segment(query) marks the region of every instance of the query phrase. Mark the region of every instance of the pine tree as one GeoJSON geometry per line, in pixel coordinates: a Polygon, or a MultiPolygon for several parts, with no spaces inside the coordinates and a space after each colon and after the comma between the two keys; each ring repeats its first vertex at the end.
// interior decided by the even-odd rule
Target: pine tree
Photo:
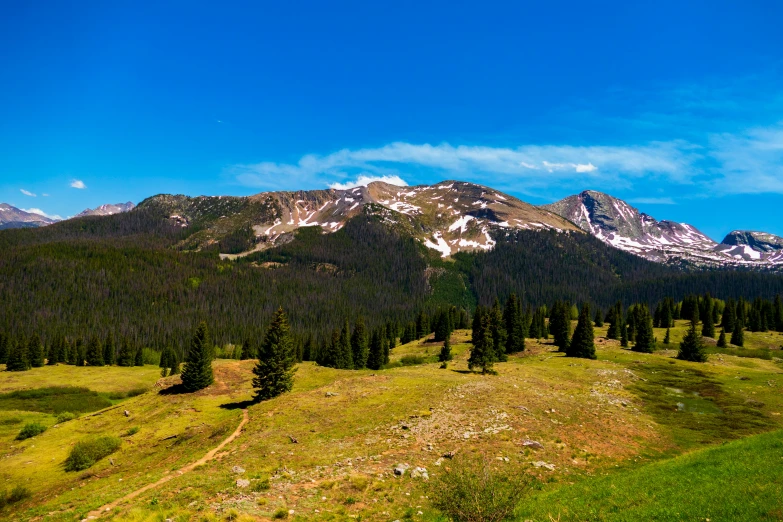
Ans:
{"type": "Polygon", "coordinates": [[[555,346],[556,344],[561,352],[566,352],[569,344],[571,335],[570,326],[570,305],[567,303],[562,303],[558,301],[554,305],[550,314],[550,331],[553,335],[555,346]]]}
{"type": "Polygon", "coordinates": [[[75,358],[75,366],[82,367],[86,366],[86,347],[84,344],[82,339],[77,339],[74,344],[75,358]]]}
{"type": "Polygon", "coordinates": [[[620,343],[621,347],[628,347],[628,336],[627,327],[625,323],[626,322],[622,322],[620,326],[620,337],[621,341],[620,343]]]}
{"type": "Polygon", "coordinates": [[[354,369],[362,369],[366,367],[368,356],[368,342],[364,319],[360,316],[357,321],[351,336],[351,346],[354,369]]]}
{"type": "Polygon", "coordinates": [[[715,338],[715,329],[713,319],[713,302],[711,297],[708,293],[703,300],[702,330],[701,333],[703,337],[715,338]]]}
{"type": "Polygon", "coordinates": [[[381,336],[381,341],[383,357],[383,365],[388,365],[390,362],[390,344],[388,340],[383,336],[381,336]]]}
{"type": "Polygon", "coordinates": [[[725,331],[726,330],[722,329],[721,330],[719,337],[717,341],[717,347],[721,348],[725,348],[727,345],[725,331]]]}
{"type": "Polygon", "coordinates": [[[636,317],[636,341],[632,351],[646,353],[651,353],[656,349],[652,320],[648,307],[644,304],[637,304],[634,310],[636,317]]]}
{"type": "Polygon", "coordinates": [[[245,339],[241,347],[240,360],[247,360],[255,358],[249,339],[245,339]]]}
{"type": "Polygon", "coordinates": [[[97,336],[93,335],[88,342],[86,354],[86,359],[87,365],[92,366],[104,366],[103,353],[102,348],[97,336]]]}
{"type": "Polygon", "coordinates": [[[454,358],[453,357],[451,350],[450,338],[446,338],[439,354],[438,360],[443,363],[450,361],[454,358]]]}
{"type": "Polygon", "coordinates": [[[383,358],[384,358],[381,334],[377,329],[372,332],[369,348],[369,352],[367,362],[367,368],[374,370],[380,370],[383,365],[383,358]]]}
{"type": "Polygon", "coordinates": [[[255,377],[252,383],[255,390],[255,400],[269,400],[292,389],[295,360],[291,335],[287,317],[283,309],[279,308],[275,314],[259,351],[259,359],[253,371],[255,377]]]}
{"type": "Polygon", "coordinates": [[[201,322],[198,327],[193,337],[185,359],[185,365],[181,375],[182,383],[184,389],[189,392],[194,392],[207,387],[212,384],[214,380],[212,366],[212,362],[213,354],[211,346],[206,322],[201,322]]]}
{"type": "Polygon", "coordinates": [[[468,362],[468,366],[471,371],[477,367],[481,368],[484,374],[491,372],[495,361],[494,343],[490,334],[490,328],[488,315],[480,316],[480,324],[478,329],[474,329],[473,335],[475,340],[470,352],[470,356],[468,362]]]}
{"type": "Polygon", "coordinates": [[[693,312],[694,319],[691,321],[689,331],[682,340],[677,358],[682,360],[694,362],[706,362],[707,356],[701,335],[697,331],[696,326],[697,324],[698,312],[693,312]]]}
{"type": "Polygon", "coordinates": [[[180,366],[181,360],[179,354],[177,350],[172,349],[170,353],[170,358],[169,365],[170,371],[169,375],[176,375],[180,373],[180,366]]]}
{"type": "Polygon", "coordinates": [[[667,327],[666,333],[663,342],[663,344],[668,345],[670,344],[670,328],[667,327]]]}
{"type": "Polygon", "coordinates": [[[733,299],[728,299],[726,305],[722,318],[721,324],[723,329],[726,333],[733,333],[735,327],[736,319],[736,305],[733,299]]]}
{"type": "Polygon", "coordinates": [[[776,295],[774,302],[774,319],[775,329],[779,332],[783,332],[783,300],[780,295],[776,295]]]}
{"type": "MultiPolygon", "coordinates": [[[[315,354],[316,350],[316,346],[314,341],[312,335],[308,335],[303,347],[303,351],[302,358],[303,361],[312,361],[316,359],[315,354]]],[[[244,348],[243,350],[243,356],[244,354],[244,348]]]]}
{"type": "Polygon", "coordinates": [[[503,362],[507,361],[506,349],[507,333],[504,326],[502,314],[498,300],[496,298],[494,304],[490,311],[489,320],[490,335],[493,341],[493,348],[495,355],[495,360],[498,361],[503,362]]]}
{"type": "Polygon", "coordinates": [[[135,352],[134,366],[140,367],[144,366],[143,349],[144,348],[140,347],[135,352]]]}
{"type": "Polygon", "coordinates": [[[6,367],[6,371],[25,371],[31,368],[30,367],[27,352],[27,344],[22,340],[15,340],[11,339],[9,343],[9,353],[7,358],[6,367]]]}
{"type": "Polygon", "coordinates": [[[119,357],[117,363],[120,366],[125,367],[129,367],[134,365],[134,352],[127,338],[123,336],[122,340],[119,357]]]}
{"type": "Polygon", "coordinates": [[[40,337],[36,334],[31,337],[28,345],[29,363],[31,367],[43,367],[45,362],[44,355],[44,349],[40,337]]]}
{"type": "Polygon", "coordinates": [[[594,319],[595,327],[603,327],[604,323],[603,317],[604,317],[602,312],[600,308],[597,308],[596,311],[595,317],[594,319]]]}
{"type": "Polygon", "coordinates": [[[105,365],[114,365],[116,357],[116,350],[113,333],[109,332],[103,347],[103,359],[105,365]]]}
{"type": "Polygon", "coordinates": [[[607,334],[607,339],[618,340],[621,336],[622,323],[624,324],[623,312],[621,303],[619,301],[615,306],[610,309],[608,313],[610,326],[609,326],[607,334]]]}
{"type": "Polygon", "coordinates": [[[519,303],[515,294],[512,293],[507,300],[504,308],[503,319],[507,335],[506,344],[506,353],[510,354],[524,351],[525,347],[525,335],[524,320],[519,303]]]}
{"type": "Polygon", "coordinates": [[[593,325],[590,316],[588,304],[583,304],[578,318],[578,322],[571,340],[566,350],[566,355],[570,357],[577,357],[591,359],[596,359],[593,330],[593,325]]]}
{"type": "Polygon", "coordinates": [[[738,319],[735,323],[731,338],[731,344],[740,347],[744,347],[744,326],[740,320],[738,319]]]}
{"type": "Polygon", "coordinates": [[[338,342],[338,363],[336,367],[339,369],[353,369],[354,367],[353,358],[350,340],[350,331],[348,321],[346,320],[340,334],[338,342]]]}
{"type": "Polygon", "coordinates": [[[8,357],[8,352],[9,346],[8,337],[1,332],[0,333],[0,364],[6,364],[8,357]]]}

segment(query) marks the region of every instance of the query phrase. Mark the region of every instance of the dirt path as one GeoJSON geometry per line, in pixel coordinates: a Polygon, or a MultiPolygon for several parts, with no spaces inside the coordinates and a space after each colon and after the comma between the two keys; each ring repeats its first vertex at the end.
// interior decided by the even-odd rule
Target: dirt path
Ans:
{"type": "Polygon", "coordinates": [[[153,489],[173,479],[191,471],[197,467],[215,458],[216,454],[223,448],[239,436],[243,428],[249,420],[248,412],[245,408],[243,411],[243,418],[236,430],[216,447],[211,450],[203,457],[197,461],[187,465],[173,473],[165,476],[153,483],[149,484],[126,495],[89,513],[87,519],[95,519],[117,507],[120,504],[133,499],[149,490],[153,489]]]}

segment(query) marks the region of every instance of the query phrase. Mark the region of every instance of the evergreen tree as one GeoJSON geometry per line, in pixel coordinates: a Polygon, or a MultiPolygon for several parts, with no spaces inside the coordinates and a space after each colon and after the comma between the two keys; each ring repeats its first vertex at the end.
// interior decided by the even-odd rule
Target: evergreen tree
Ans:
{"type": "MultiPolygon", "coordinates": [[[[316,350],[316,346],[314,341],[312,335],[308,335],[308,336],[303,347],[303,352],[302,361],[311,361],[316,360],[315,354],[316,350]]],[[[244,356],[244,350],[243,353],[244,356]]]]}
{"type": "Polygon", "coordinates": [[[740,347],[744,347],[744,326],[740,320],[737,320],[735,323],[731,338],[731,344],[740,347]]]}
{"type": "Polygon", "coordinates": [[[193,337],[185,359],[185,365],[181,375],[182,383],[184,389],[189,392],[194,392],[207,387],[212,384],[214,380],[212,366],[213,352],[210,343],[208,330],[206,322],[201,322],[198,327],[193,337]]]}
{"type": "Polygon", "coordinates": [[[171,359],[176,359],[171,348],[167,347],[162,350],[159,363],[160,368],[164,369],[164,377],[165,375],[165,370],[173,366],[173,360],[171,359]]]}
{"type": "Polygon", "coordinates": [[[350,340],[350,328],[347,320],[346,320],[340,333],[338,341],[338,360],[337,369],[353,369],[354,367],[353,358],[350,340]]]}
{"type": "Polygon", "coordinates": [[[727,345],[725,331],[726,330],[722,329],[721,330],[719,337],[717,341],[717,347],[721,348],[725,348],[727,345]]]}
{"type": "Polygon", "coordinates": [[[663,344],[668,345],[670,344],[670,328],[667,327],[666,333],[663,342],[663,344]]]}
{"type": "Polygon", "coordinates": [[[84,344],[82,339],[77,339],[74,344],[75,358],[75,366],[82,367],[86,366],[86,347],[84,344]]]}
{"type": "Polygon", "coordinates": [[[255,358],[256,354],[252,348],[249,339],[245,339],[242,344],[241,351],[240,360],[247,360],[255,358]]]}
{"type": "Polygon", "coordinates": [[[381,340],[383,356],[383,365],[388,365],[390,361],[390,344],[388,340],[383,336],[381,336],[381,340]]]}
{"type": "Polygon", "coordinates": [[[671,301],[668,297],[664,302],[662,307],[661,322],[661,327],[669,328],[674,325],[673,320],[673,314],[671,305],[671,301]]]}
{"type": "Polygon", "coordinates": [[[351,346],[354,369],[361,369],[366,368],[368,356],[368,342],[364,319],[360,316],[357,321],[351,336],[351,346]]]}
{"type": "Polygon", "coordinates": [[[453,357],[451,350],[450,338],[446,338],[439,354],[438,360],[443,363],[450,361],[454,358],[453,357]]]}
{"type": "Polygon", "coordinates": [[[621,323],[620,330],[620,338],[621,342],[620,343],[621,347],[628,347],[628,336],[627,327],[624,321],[621,323]]]}
{"type": "Polygon", "coordinates": [[[578,318],[578,322],[571,340],[566,349],[566,355],[570,357],[577,357],[591,359],[596,359],[593,330],[593,325],[590,316],[588,304],[583,304],[578,318]]]}
{"type": "Polygon", "coordinates": [[[0,364],[6,364],[8,357],[8,352],[9,346],[8,337],[1,332],[0,333],[0,364]]]}
{"type": "Polygon", "coordinates": [[[97,336],[93,335],[90,339],[87,346],[86,356],[85,358],[88,366],[104,366],[103,353],[102,348],[97,336]]]}
{"type": "Polygon", "coordinates": [[[6,367],[6,371],[25,371],[30,369],[29,359],[27,353],[27,346],[23,341],[11,339],[9,345],[9,353],[7,358],[6,367]]]}
{"type": "Polygon", "coordinates": [[[255,390],[255,400],[268,400],[291,390],[293,385],[294,366],[296,361],[293,349],[293,342],[287,317],[283,309],[279,308],[275,314],[259,351],[259,359],[253,371],[255,377],[252,383],[255,390]]]}
{"type": "Polygon", "coordinates": [[[125,367],[129,367],[134,365],[134,356],[135,354],[127,338],[123,336],[121,345],[120,352],[117,363],[120,366],[125,367]]]}
{"type": "Polygon", "coordinates": [[[556,302],[552,309],[550,316],[550,332],[552,333],[555,343],[561,352],[566,352],[569,344],[571,335],[570,322],[571,309],[570,304],[566,303],[556,302]]]}
{"type": "Polygon", "coordinates": [[[510,354],[524,351],[525,347],[525,329],[524,325],[525,321],[520,305],[517,299],[516,294],[512,293],[507,300],[504,308],[503,319],[507,335],[506,344],[506,353],[510,354]]]}
{"type": "Polygon", "coordinates": [[[713,301],[710,295],[708,293],[703,300],[702,330],[701,333],[703,337],[715,338],[715,329],[713,319],[713,301]]]}
{"type": "Polygon", "coordinates": [[[479,343],[481,338],[484,336],[484,332],[482,328],[482,324],[485,324],[484,318],[485,314],[485,309],[480,305],[478,305],[475,310],[473,315],[472,322],[472,327],[471,342],[474,346],[479,343]]]}
{"type": "Polygon", "coordinates": [[[494,343],[491,336],[490,331],[489,318],[487,314],[480,317],[480,322],[478,329],[474,329],[473,333],[475,341],[471,348],[468,366],[471,371],[477,367],[481,368],[484,374],[491,372],[495,361],[494,343]]]}
{"type": "Polygon", "coordinates": [[[420,312],[417,317],[416,326],[416,335],[415,339],[421,339],[429,335],[430,331],[429,319],[426,313],[420,312]]]}
{"type": "Polygon", "coordinates": [[[177,350],[172,349],[170,353],[170,357],[169,364],[170,371],[169,375],[176,375],[180,373],[180,367],[181,361],[179,353],[177,350]]]}
{"type": "Polygon", "coordinates": [[[36,334],[31,337],[28,345],[29,363],[31,367],[43,367],[45,362],[44,355],[44,349],[40,337],[36,334]]]}
{"type": "Polygon", "coordinates": [[[693,312],[694,320],[691,321],[689,331],[682,340],[677,358],[683,360],[694,362],[706,362],[707,356],[702,338],[696,329],[697,321],[694,319],[698,317],[698,312],[693,312]]]}
{"type": "Polygon", "coordinates": [[[372,333],[369,348],[369,352],[367,362],[367,368],[374,370],[380,370],[383,365],[383,360],[384,356],[383,352],[382,337],[378,330],[374,330],[372,333]]]}
{"type": "Polygon", "coordinates": [[[779,332],[783,332],[783,300],[780,295],[776,295],[774,302],[774,321],[775,329],[779,332]]]}
{"type": "Polygon", "coordinates": [[[649,310],[646,304],[637,304],[634,310],[636,318],[636,341],[633,350],[637,352],[648,353],[652,353],[656,347],[652,322],[649,310]]]}
{"type": "Polygon", "coordinates": [[[498,300],[496,298],[494,304],[490,311],[489,320],[490,335],[493,341],[493,349],[495,353],[495,360],[498,361],[503,362],[507,361],[506,348],[507,334],[504,326],[502,314],[498,300]]]}
{"type": "Polygon", "coordinates": [[[107,336],[106,340],[103,347],[103,359],[105,365],[114,365],[116,357],[116,350],[114,338],[113,333],[110,331],[107,336]]]}
{"type": "Polygon", "coordinates": [[[604,318],[603,313],[600,308],[597,308],[596,311],[594,320],[595,326],[596,327],[603,327],[604,323],[603,316],[604,318]]]}
{"type": "Polygon", "coordinates": [[[144,366],[143,352],[143,348],[139,347],[136,351],[135,353],[134,366],[140,367],[144,366]]]}
{"type": "Polygon", "coordinates": [[[609,326],[607,334],[607,339],[618,340],[621,336],[621,330],[624,323],[623,312],[621,303],[619,301],[615,306],[610,309],[608,313],[610,326],[609,326]]]}
{"type": "Polygon", "coordinates": [[[736,319],[736,305],[733,299],[728,299],[724,311],[722,318],[721,325],[726,333],[733,333],[735,327],[736,319]]]}

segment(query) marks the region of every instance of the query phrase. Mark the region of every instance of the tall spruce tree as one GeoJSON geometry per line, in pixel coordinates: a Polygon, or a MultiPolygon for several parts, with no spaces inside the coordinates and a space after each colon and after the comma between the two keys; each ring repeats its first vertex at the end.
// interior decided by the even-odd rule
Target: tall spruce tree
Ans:
{"type": "Polygon", "coordinates": [[[287,317],[283,309],[279,308],[275,314],[262,344],[259,349],[259,359],[253,371],[255,376],[252,383],[255,393],[256,400],[266,400],[271,399],[291,390],[293,386],[294,367],[296,360],[293,348],[293,342],[287,317]]]}
{"type": "Polygon", "coordinates": [[[740,347],[744,347],[744,326],[742,322],[738,319],[735,323],[731,338],[731,344],[740,347]]]}
{"type": "Polygon", "coordinates": [[[722,318],[721,325],[726,333],[733,333],[736,321],[736,305],[733,299],[728,299],[726,304],[722,318]]]}
{"type": "Polygon", "coordinates": [[[697,331],[697,321],[695,320],[698,316],[698,312],[693,313],[694,318],[691,322],[688,332],[680,344],[679,352],[677,358],[682,360],[694,362],[706,362],[707,356],[702,336],[697,331]]]}
{"type": "Polygon", "coordinates": [[[105,365],[114,365],[116,357],[116,348],[113,333],[110,331],[108,334],[103,346],[103,359],[105,365]]]}
{"type": "Polygon", "coordinates": [[[621,347],[628,347],[629,342],[628,341],[628,336],[627,327],[624,321],[620,323],[620,343],[621,347]]]}
{"type": "Polygon", "coordinates": [[[702,327],[701,333],[703,337],[714,338],[715,336],[715,330],[713,318],[713,301],[710,295],[708,293],[704,298],[703,302],[702,327]]]}
{"type": "Polygon", "coordinates": [[[594,320],[595,326],[596,327],[603,327],[604,323],[602,309],[598,308],[597,307],[594,320]]]}
{"type": "Polygon", "coordinates": [[[450,339],[446,338],[440,351],[438,359],[442,363],[450,361],[454,358],[451,351],[451,346],[450,339]]]}
{"type": "Polygon", "coordinates": [[[634,310],[636,318],[636,341],[632,349],[637,352],[647,353],[651,353],[656,349],[652,320],[649,310],[646,304],[637,304],[634,310]]]}
{"type": "Polygon", "coordinates": [[[86,354],[86,361],[88,366],[104,366],[103,353],[101,344],[97,336],[93,335],[88,342],[86,354]]]}
{"type": "Polygon", "coordinates": [[[596,359],[593,329],[593,325],[590,316],[589,307],[586,303],[583,304],[578,318],[578,322],[571,340],[566,350],[566,355],[570,357],[577,357],[591,359],[596,359]]]}
{"type": "Polygon", "coordinates": [[[667,327],[666,333],[664,338],[663,343],[665,345],[669,345],[671,340],[670,333],[670,328],[667,327]]]}
{"type": "Polygon", "coordinates": [[[367,368],[374,370],[380,370],[383,365],[383,360],[384,356],[383,352],[382,337],[380,331],[376,329],[372,333],[369,348],[369,352],[367,362],[367,368]]]}
{"type": "Polygon", "coordinates": [[[491,335],[488,315],[484,315],[480,317],[480,323],[476,330],[475,325],[473,334],[475,341],[471,348],[468,363],[468,367],[471,371],[475,368],[481,368],[483,374],[491,372],[495,361],[495,355],[494,344],[491,335]]]}
{"type": "Polygon", "coordinates": [[[182,371],[181,376],[183,387],[187,392],[194,392],[207,387],[214,382],[212,366],[213,352],[210,342],[208,330],[206,322],[201,322],[198,327],[191,341],[190,346],[185,359],[185,365],[182,371]]]}
{"type": "Polygon", "coordinates": [[[39,336],[36,334],[30,338],[28,345],[29,362],[31,367],[44,367],[45,362],[43,345],[39,336]]]}
{"type": "MultiPolygon", "coordinates": [[[[245,339],[242,344],[241,351],[240,360],[247,360],[256,358],[256,355],[253,350],[249,339],[245,339]]],[[[309,339],[311,342],[312,340],[310,337],[309,339]]]]}
{"type": "Polygon", "coordinates": [[[721,331],[717,341],[717,347],[721,348],[725,348],[727,345],[726,337],[724,328],[723,330],[722,328],[721,331]]]}
{"type": "Polygon", "coordinates": [[[507,334],[506,345],[506,353],[510,354],[524,351],[525,347],[525,338],[524,317],[522,313],[520,305],[517,299],[516,294],[512,293],[506,301],[503,314],[503,320],[507,334]]]}
{"type": "Polygon", "coordinates": [[[354,369],[353,357],[350,340],[350,329],[347,319],[344,323],[343,327],[340,331],[338,342],[338,363],[336,367],[339,369],[354,369]]]}
{"type": "Polygon", "coordinates": [[[121,344],[120,352],[117,363],[120,366],[125,367],[129,367],[134,365],[134,359],[135,353],[127,337],[123,337],[121,344]]]}
{"type": "Polygon", "coordinates": [[[366,367],[367,363],[369,346],[364,319],[359,317],[354,327],[351,337],[351,346],[354,368],[357,369],[362,369],[366,367]]]}
{"type": "Polygon", "coordinates": [[[507,333],[504,326],[502,313],[498,299],[495,299],[494,304],[490,311],[489,317],[490,325],[490,332],[493,342],[493,347],[495,354],[495,360],[498,361],[503,362],[507,361],[506,349],[507,333]]]}
{"type": "Polygon", "coordinates": [[[783,332],[783,300],[780,295],[776,295],[774,302],[774,319],[775,329],[779,332],[783,332]]]}
{"type": "Polygon", "coordinates": [[[17,340],[11,339],[9,343],[9,353],[7,358],[6,367],[6,371],[25,371],[30,369],[28,354],[27,345],[23,340],[17,340]]]}
{"type": "Polygon", "coordinates": [[[0,332],[0,364],[4,364],[7,362],[9,345],[8,336],[0,332]]]}
{"type": "Polygon", "coordinates": [[[550,332],[553,336],[555,344],[561,352],[566,352],[571,337],[570,324],[570,304],[556,301],[550,313],[550,325],[549,323],[550,332]]]}

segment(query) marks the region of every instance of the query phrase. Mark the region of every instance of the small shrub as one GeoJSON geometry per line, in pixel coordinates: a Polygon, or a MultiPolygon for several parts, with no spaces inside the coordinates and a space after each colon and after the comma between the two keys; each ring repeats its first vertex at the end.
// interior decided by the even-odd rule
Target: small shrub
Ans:
{"type": "Polygon", "coordinates": [[[282,508],[280,508],[274,513],[272,518],[277,520],[280,519],[284,519],[288,518],[288,511],[282,508]]]}
{"type": "Polygon", "coordinates": [[[27,423],[21,430],[17,436],[15,440],[25,440],[31,438],[44,432],[48,428],[36,422],[31,423],[27,423]]]}
{"type": "Polygon", "coordinates": [[[509,470],[492,468],[488,459],[468,456],[463,454],[457,456],[443,474],[434,479],[430,486],[432,503],[434,507],[456,522],[499,522],[511,519],[515,509],[525,494],[529,486],[529,479],[520,473],[514,473],[509,470]]]}
{"type": "Polygon", "coordinates": [[[239,518],[239,512],[235,509],[231,509],[225,514],[224,519],[225,521],[232,522],[237,521],[239,518]]]}
{"type": "Polygon", "coordinates": [[[407,355],[400,358],[400,363],[404,366],[410,366],[423,364],[425,362],[425,358],[421,356],[413,355],[407,355]]]}
{"type": "Polygon", "coordinates": [[[21,485],[16,485],[10,492],[6,491],[0,492],[0,508],[4,507],[4,506],[18,502],[31,497],[31,493],[29,489],[21,485]]]}
{"type": "Polygon", "coordinates": [[[12,418],[7,418],[0,420],[0,425],[9,425],[18,424],[22,422],[22,418],[16,417],[10,417],[12,418]]]}
{"type": "Polygon", "coordinates": [[[140,428],[138,426],[134,426],[127,430],[123,435],[124,437],[128,437],[133,435],[139,432],[140,428]]]}
{"type": "Polygon", "coordinates": [[[121,446],[121,442],[119,438],[110,436],[106,436],[95,439],[80,441],[74,446],[65,462],[65,471],[80,471],[89,468],[99,460],[117,451],[121,446]]]}
{"type": "Polygon", "coordinates": [[[251,491],[255,492],[259,492],[269,490],[271,486],[268,477],[263,479],[254,481],[251,484],[251,491]]]}
{"type": "Polygon", "coordinates": [[[57,416],[56,421],[59,424],[75,419],[77,415],[71,412],[62,412],[57,416]]]}

